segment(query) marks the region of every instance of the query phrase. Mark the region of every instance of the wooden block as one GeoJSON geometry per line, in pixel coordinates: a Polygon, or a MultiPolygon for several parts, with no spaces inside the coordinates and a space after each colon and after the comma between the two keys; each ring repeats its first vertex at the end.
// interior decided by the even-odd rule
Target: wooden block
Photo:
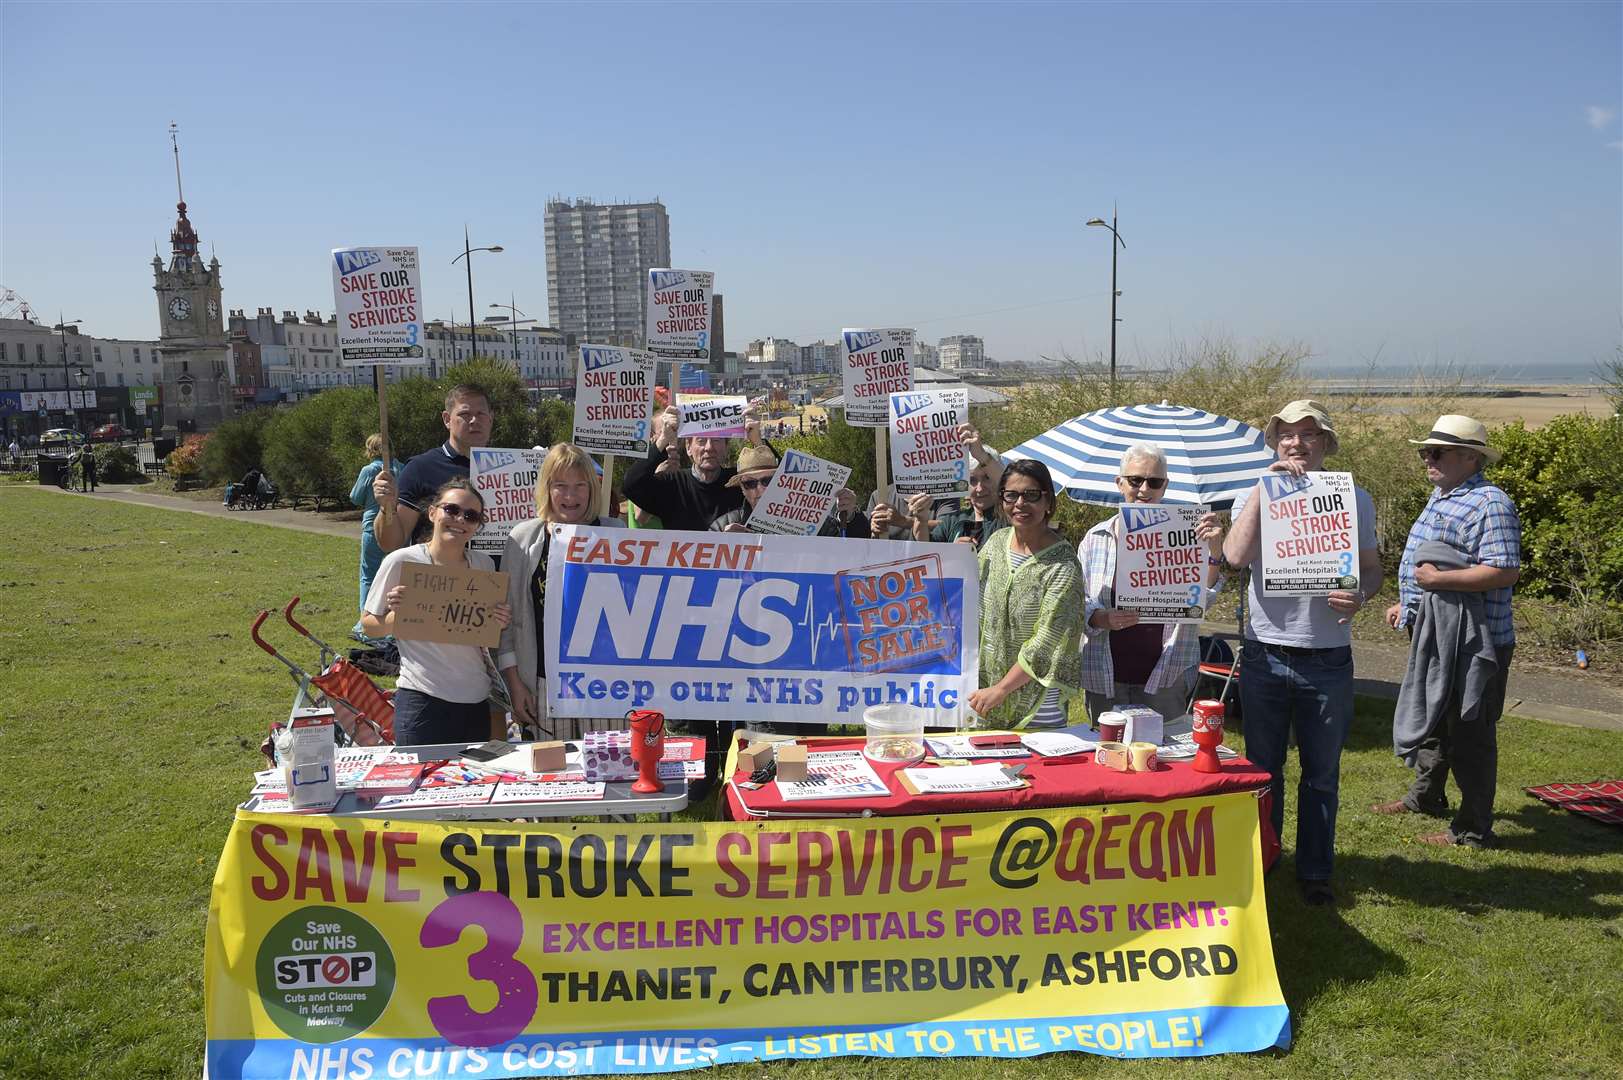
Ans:
{"type": "Polygon", "coordinates": [[[806,748],[797,744],[779,744],[776,748],[777,773],[776,778],[781,781],[804,781],[807,776],[807,753],[806,748]]]}
{"type": "Polygon", "coordinates": [[[747,774],[752,774],[772,760],[773,754],[773,743],[758,742],[751,744],[737,754],[738,769],[747,774]]]}
{"type": "Polygon", "coordinates": [[[531,744],[529,748],[530,756],[530,772],[558,772],[564,770],[566,763],[566,747],[563,741],[550,741],[531,744]]]}

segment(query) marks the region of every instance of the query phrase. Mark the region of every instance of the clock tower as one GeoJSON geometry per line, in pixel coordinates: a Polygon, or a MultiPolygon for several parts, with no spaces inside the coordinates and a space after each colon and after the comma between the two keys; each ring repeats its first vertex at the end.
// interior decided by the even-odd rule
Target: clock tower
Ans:
{"type": "Polygon", "coordinates": [[[188,217],[181,187],[176,127],[170,126],[176,166],[178,218],[171,232],[171,258],[167,269],[157,254],[152,261],[159,314],[164,427],[182,431],[209,431],[231,415],[229,350],[221,301],[220,262],[212,257],[205,267],[199,252],[199,239],[188,217]]]}

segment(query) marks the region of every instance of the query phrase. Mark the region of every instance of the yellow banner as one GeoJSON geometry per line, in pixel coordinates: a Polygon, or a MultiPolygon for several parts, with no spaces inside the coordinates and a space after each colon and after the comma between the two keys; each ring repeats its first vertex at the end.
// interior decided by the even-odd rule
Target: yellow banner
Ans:
{"type": "Polygon", "coordinates": [[[1286,1045],[1289,1025],[1272,958],[1263,889],[1256,799],[1248,793],[1167,802],[921,818],[625,825],[392,822],[372,819],[239,813],[215,877],[205,958],[209,1077],[273,1077],[543,1076],[672,1071],[719,1062],[837,1056],[1021,1056],[1070,1049],[1124,1056],[1190,1056],[1286,1045]]]}

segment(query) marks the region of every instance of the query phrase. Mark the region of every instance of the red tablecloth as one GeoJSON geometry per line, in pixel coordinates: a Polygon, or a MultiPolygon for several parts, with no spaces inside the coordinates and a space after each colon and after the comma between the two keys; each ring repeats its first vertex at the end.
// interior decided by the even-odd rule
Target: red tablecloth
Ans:
{"type": "MultiPolygon", "coordinates": [[[[783,817],[859,816],[865,812],[883,816],[927,815],[1107,804],[1134,801],[1154,802],[1232,792],[1258,792],[1264,862],[1271,867],[1281,848],[1268,820],[1271,803],[1267,772],[1242,757],[1225,759],[1221,773],[1197,773],[1189,762],[1161,762],[1153,773],[1122,773],[1096,765],[1091,753],[1062,758],[1043,758],[1034,754],[1026,758],[997,759],[1010,764],[1025,763],[1030,785],[1022,789],[988,792],[918,795],[908,792],[894,776],[901,764],[869,762],[891,790],[888,798],[784,800],[778,794],[775,782],[752,792],[726,784],[726,810],[729,820],[741,821],[764,816],[783,817]]],[[[862,737],[805,738],[812,752],[861,749],[865,741],[862,737]]],[[[733,782],[749,779],[743,772],[728,773],[733,782]]],[[[737,744],[727,758],[727,765],[735,765],[737,744]]]]}

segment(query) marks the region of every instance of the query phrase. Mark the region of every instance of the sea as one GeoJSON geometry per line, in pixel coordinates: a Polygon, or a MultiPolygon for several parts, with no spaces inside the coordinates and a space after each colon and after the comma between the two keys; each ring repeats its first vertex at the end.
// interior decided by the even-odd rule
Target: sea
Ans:
{"type": "Polygon", "coordinates": [[[1466,386],[1524,387],[1531,386],[1600,386],[1605,380],[1599,365],[1592,363],[1488,366],[1484,365],[1380,366],[1305,365],[1302,371],[1311,378],[1333,384],[1344,381],[1347,386],[1373,393],[1402,393],[1419,383],[1451,383],[1457,380],[1466,386]]]}

